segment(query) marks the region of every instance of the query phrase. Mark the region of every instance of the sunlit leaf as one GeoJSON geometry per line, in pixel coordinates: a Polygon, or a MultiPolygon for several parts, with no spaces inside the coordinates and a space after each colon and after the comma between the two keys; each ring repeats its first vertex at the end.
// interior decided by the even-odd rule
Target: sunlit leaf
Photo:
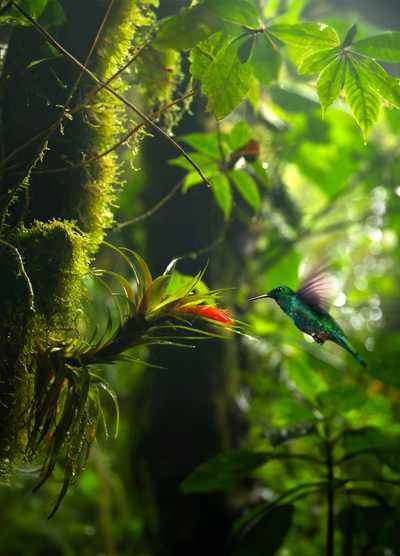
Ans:
{"type": "Polygon", "coordinates": [[[252,76],[252,70],[249,63],[242,64],[237,55],[238,43],[235,40],[219,52],[211,63],[209,62],[208,68],[202,76],[201,80],[202,92],[207,95],[208,99],[207,109],[215,114],[218,119],[221,119],[228,115],[245,97],[249,89],[252,76]]]}
{"type": "Polygon", "coordinates": [[[248,123],[242,120],[237,122],[236,122],[229,134],[227,138],[229,145],[233,150],[237,150],[248,142],[252,137],[253,133],[248,123]]]}
{"type": "Polygon", "coordinates": [[[358,41],[352,44],[352,50],[380,60],[386,62],[400,63],[400,31],[390,31],[358,41]]]}
{"type": "Polygon", "coordinates": [[[305,57],[299,65],[298,69],[300,74],[307,75],[312,75],[320,72],[329,64],[335,59],[339,51],[339,48],[331,48],[329,49],[321,50],[305,57]]]}
{"type": "Polygon", "coordinates": [[[357,60],[349,59],[346,68],[345,91],[347,100],[354,116],[363,133],[365,141],[370,130],[377,120],[379,115],[380,107],[381,102],[379,96],[371,89],[363,71],[357,60]]]}
{"type": "Polygon", "coordinates": [[[390,104],[400,109],[400,84],[399,80],[393,77],[379,64],[371,59],[363,58],[357,61],[359,71],[363,74],[363,78],[369,85],[372,90],[377,93],[386,101],[390,104]]]}
{"type": "Polygon", "coordinates": [[[192,134],[187,134],[181,137],[185,143],[189,144],[190,146],[203,153],[215,159],[220,159],[221,155],[217,134],[213,133],[190,133],[192,134]]]}
{"type": "Polygon", "coordinates": [[[340,39],[335,29],[323,23],[309,22],[305,22],[291,25],[287,24],[278,24],[268,27],[268,32],[282,41],[292,45],[306,47],[317,50],[325,48],[332,48],[340,44],[340,39]]]}
{"type": "Polygon", "coordinates": [[[317,89],[323,112],[337,99],[345,83],[346,71],[346,61],[341,58],[337,58],[328,64],[321,72],[317,82],[317,89]]]}
{"type": "Polygon", "coordinates": [[[153,45],[158,48],[171,48],[177,50],[187,50],[194,47],[198,43],[206,38],[218,29],[218,21],[210,10],[205,5],[198,5],[188,8],[184,8],[176,15],[165,19],[160,22],[160,26],[153,45]]]}
{"type": "Polygon", "coordinates": [[[259,20],[259,15],[254,5],[249,0],[236,0],[233,2],[230,0],[204,0],[204,5],[206,6],[218,16],[229,21],[245,25],[257,27],[259,20]]]}
{"type": "Polygon", "coordinates": [[[255,182],[251,176],[245,172],[240,170],[234,170],[229,173],[229,176],[233,182],[235,186],[244,199],[252,206],[255,211],[259,210],[261,202],[260,194],[257,186],[255,182]]]}
{"type": "Polygon", "coordinates": [[[219,207],[220,207],[224,214],[225,219],[228,219],[231,213],[232,207],[232,194],[228,178],[225,174],[220,173],[213,178],[211,189],[219,207]]]}

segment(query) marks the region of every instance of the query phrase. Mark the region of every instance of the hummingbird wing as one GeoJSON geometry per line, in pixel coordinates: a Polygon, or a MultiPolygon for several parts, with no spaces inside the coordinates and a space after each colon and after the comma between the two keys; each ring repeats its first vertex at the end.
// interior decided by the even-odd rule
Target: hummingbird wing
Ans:
{"type": "Polygon", "coordinates": [[[319,310],[328,310],[333,296],[333,289],[332,276],[327,271],[327,265],[312,268],[305,276],[296,293],[296,294],[308,304],[319,310]]]}

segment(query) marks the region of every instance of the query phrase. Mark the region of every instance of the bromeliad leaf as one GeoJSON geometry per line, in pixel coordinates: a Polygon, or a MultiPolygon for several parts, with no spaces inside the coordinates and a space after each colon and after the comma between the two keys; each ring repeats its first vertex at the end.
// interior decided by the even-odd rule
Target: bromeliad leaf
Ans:
{"type": "Polygon", "coordinates": [[[217,15],[223,19],[233,22],[252,27],[257,27],[259,20],[259,15],[254,5],[247,0],[235,0],[233,3],[232,0],[204,0],[204,5],[206,6],[217,15]]]}
{"type": "Polygon", "coordinates": [[[340,39],[335,29],[325,24],[313,22],[306,22],[292,25],[287,24],[273,25],[267,29],[270,34],[288,44],[306,47],[311,50],[316,50],[332,48],[340,45],[340,39]]]}
{"type": "Polygon", "coordinates": [[[323,112],[337,99],[345,83],[346,69],[346,59],[339,57],[330,62],[321,72],[317,82],[317,90],[323,112]]]}
{"type": "Polygon", "coordinates": [[[355,51],[368,56],[387,62],[400,63],[400,31],[395,32],[387,32],[365,39],[353,43],[352,48],[355,51]]]}
{"type": "Polygon", "coordinates": [[[229,173],[229,177],[231,178],[233,183],[241,195],[254,210],[257,211],[259,210],[261,202],[260,194],[257,186],[253,179],[246,172],[239,170],[234,170],[229,173]]]}
{"type": "Polygon", "coordinates": [[[225,174],[220,173],[215,176],[213,180],[211,189],[213,193],[219,207],[220,207],[224,214],[225,219],[228,219],[231,213],[232,207],[232,194],[228,178],[225,174]]]}
{"type": "Polygon", "coordinates": [[[347,66],[345,82],[345,91],[347,100],[354,116],[363,133],[365,141],[371,128],[378,119],[381,102],[379,97],[370,87],[362,67],[358,61],[350,57],[347,61],[347,66]]]}
{"type": "Polygon", "coordinates": [[[208,109],[215,114],[218,119],[222,119],[232,111],[245,97],[250,87],[252,76],[252,69],[249,63],[242,64],[239,59],[237,53],[239,45],[237,41],[233,40],[226,47],[219,51],[213,61],[209,63],[208,68],[201,78],[202,92],[208,96],[208,109]]]}

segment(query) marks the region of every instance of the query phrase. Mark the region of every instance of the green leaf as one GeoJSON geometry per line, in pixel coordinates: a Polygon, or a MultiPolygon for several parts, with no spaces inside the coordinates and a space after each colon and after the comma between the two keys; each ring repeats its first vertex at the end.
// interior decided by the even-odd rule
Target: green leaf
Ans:
{"type": "Polygon", "coordinates": [[[217,31],[218,27],[218,22],[215,17],[209,9],[203,5],[197,5],[191,8],[183,8],[177,15],[166,18],[160,22],[160,26],[154,42],[155,48],[171,48],[179,51],[191,49],[198,43],[217,31]]]}
{"type": "Polygon", "coordinates": [[[315,50],[331,48],[340,45],[340,39],[335,29],[325,24],[313,22],[307,22],[291,25],[285,24],[277,25],[273,25],[266,30],[270,33],[287,44],[298,46],[308,47],[315,50]]]}
{"type": "Polygon", "coordinates": [[[353,385],[343,385],[321,392],[318,396],[318,401],[324,413],[341,414],[346,413],[355,409],[358,409],[365,405],[367,398],[363,390],[359,386],[353,385]]]}
{"type": "Polygon", "coordinates": [[[291,527],[294,509],[294,505],[282,504],[269,511],[258,516],[244,528],[240,540],[233,550],[233,556],[271,556],[275,554],[282,545],[291,527]]]}
{"type": "Polygon", "coordinates": [[[204,5],[206,6],[218,16],[229,21],[253,27],[257,27],[259,24],[259,15],[254,5],[247,0],[235,0],[233,3],[232,0],[204,0],[204,5]]]}
{"type": "Polygon", "coordinates": [[[267,85],[272,81],[277,79],[281,64],[281,57],[279,51],[275,45],[273,44],[265,33],[259,33],[257,35],[250,62],[253,70],[254,75],[263,85],[267,85]]]}
{"type": "MultiPolygon", "coordinates": [[[[191,171],[185,176],[182,191],[185,192],[194,185],[203,184],[204,182],[203,180],[196,171],[191,171]]],[[[214,164],[207,167],[205,173],[208,180],[212,183],[214,179],[220,172],[220,170],[216,164],[214,164]]]]}
{"type": "Polygon", "coordinates": [[[371,89],[368,82],[365,78],[365,74],[360,67],[359,62],[353,59],[348,59],[347,64],[345,84],[345,91],[347,100],[355,119],[363,132],[364,140],[366,141],[369,131],[377,120],[378,118],[381,104],[379,96],[371,89]]]}
{"type": "Polygon", "coordinates": [[[289,379],[291,380],[302,395],[310,401],[314,401],[319,393],[327,388],[327,383],[318,372],[315,371],[299,357],[295,358],[292,358],[287,361],[287,371],[289,379]]]}
{"type": "Polygon", "coordinates": [[[217,491],[228,489],[234,485],[241,479],[249,475],[253,470],[262,465],[269,459],[271,453],[263,452],[256,452],[245,449],[232,449],[224,452],[197,467],[182,483],[180,487],[181,491],[185,493],[217,491]]]}
{"type": "Polygon", "coordinates": [[[365,39],[353,43],[352,50],[386,62],[400,63],[400,31],[390,31],[365,39]]]}
{"type": "Polygon", "coordinates": [[[389,434],[382,430],[376,427],[366,427],[359,429],[346,431],[343,436],[341,441],[347,453],[354,453],[365,450],[372,453],[384,451],[388,452],[393,451],[400,454],[400,445],[399,438],[393,434],[389,434]]]}
{"type": "Polygon", "coordinates": [[[345,83],[346,69],[346,60],[342,58],[338,58],[334,60],[327,66],[321,72],[317,82],[317,90],[323,112],[337,99],[345,83]]]}
{"type": "MultiPolygon", "coordinates": [[[[18,5],[34,19],[37,20],[41,15],[44,11],[47,5],[48,0],[19,0],[18,5]]],[[[20,25],[24,26],[28,26],[32,25],[30,21],[16,8],[13,5],[11,8],[6,10],[0,18],[1,22],[20,25]]]]}
{"type": "Polygon", "coordinates": [[[228,178],[225,174],[221,173],[214,177],[212,182],[211,189],[213,193],[219,207],[220,207],[224,214],[225,219],[228,219],[231,213],[232,207],[232,194],[228,178]]]}
{"type": "Polygon", "coordinates": [[[387,73],[383,67],[375,61],[371,59],[364,58],[364,59],[357,60],[359,70],[362,72],[364,81],[367,82],[372,90],[377,93],[390,104],[400,109],[400,85],[398,80],[387,73]]]}
{"type": "Polygon", "coordinates": [[[251,207],[252,206],[255,211],[259,211],[261,200],[258,188],[252,177],[245,172],[240,170],[234,170],[229,173],[229,177],[232,179],[233,183],[239,192],[251,207]]]}
{"type": "Polygon", "coordinates": [[[201,80],[202,92],[208,96],[208,110],[214,113],[217,118],[221,119],[228,115],[245,97],[249,89],[252,76],[252,70],[249,63],[241,64],[237,55],[238,46],[236,41],[232,41],[228,46],[219,51],[212,63],[209,63],[207,71],[203,74],[201,80]]]}
{"type": "Polygon", "coordinates": [[[244,146],[253,136],[253,132],[247,122],[243,121],[238,121],[234,125],[227,138],[230,148],[234,151],[244,146]]]}
{"type": "Polygon", "coordinates": [[[315,420],[314,413],[307,407],[299,401],[289,398],[281,398],[271,403],[271,409],[273,416],[273,424],[276,426],[284,426],[307,421],[315,420]]]}
{"type": "Polygon", "coordinates": [[[255,43],[257,37],[256,37],[253,32],[249,37],[244,40],[238,49],[238,55],[239,61],[243,64],[247,62],[251,56],[252,54],[253,47],[255,43]]]}
{"type": "Polygon", "coordinates": [[[351,45],[357,33],[357,25],[353,24],[347,32],[342,44],[342,47],[345,48],[351,45]]]}
{"type": "Polygon", "coordinates": [[[219,160],[221,156],[217,134],[213,133],[192,133],[181,136],[181,138],[183,141],[202,153],[206,154],[212,158],[219,160]]]}
{"type": "MultiPolygon", "coordinates": [[[[205,168],[210,166],[214,166],[215,164],[208,154],[205,154],[201,152],[192,152],[190,155],[193,160],[200,166],[205,168]]],[[[169,161],[169,164],[181,167],[189,171],[193,171],[193,165],[182,155],[178,157],[169,161]]]]}
{"type": "Polygon", "coordinates": [[[335,59],[339,51],[339,48],[331,48],[312,53],[303,59],[302,59],[298,68],[299,73],[303,75],[312,75],[320,72],[329,64],[335,59]]]}
{"type": "Polygon", "coordinates": [[[66,22],[66,18],[65,13],[61,5],[58,0],[49,0],[46,6],[39,19],[39,23],[44,26],[55,26],[64,24],[66,22]]]}
{"type": "Polygon", "coordinates": [[[233,40],[229,33],[221,32],[215,33],[206,40],[201,42],[195,48],[191,50],[190,55],[191,65],[190,70],[193,78],[201,81],[209,69],[210,65],[219,51],[223,50],[233,40]]]}

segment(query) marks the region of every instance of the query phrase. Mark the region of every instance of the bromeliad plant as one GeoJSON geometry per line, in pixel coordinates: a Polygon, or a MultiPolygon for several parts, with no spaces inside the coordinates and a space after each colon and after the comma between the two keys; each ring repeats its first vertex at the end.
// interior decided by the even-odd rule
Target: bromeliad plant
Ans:
{"type": "MultiPolygon", "coordinates": [[[[209,338],[226,338],[225,330],[234,330],[237,326],[228,312],[215,305],[222,291],[218,290],[209,291],[201,280],[205,269],[193,277],[180,274],[175,269],[176,260],[171,263],[164,274],[154,279],[146,263],[137,253],[123,248],[119,249],[108,245],[123,258],[130,268],[132,281],[119,274],[108,270],[92,270],[91,275],[104,285],[114,306],[114,311],[106,309],[103,327],[91,324],[92,331],[89,339],[83,339],[79,334],[67,339],[51,339],[39,347],[39,367],[36,380],[34,401],[28,412],[28,422],[32,423],[27,444],[27,458],[30,462],[38,453],[45,453],[41,476],[35,491],[52,475],[57,462],[62,464],[64,471],[64,481],[57,501],[49,517],[54,515],[70,485],[77,480],[86,462],[91,444],[95,438],[99,419],[103,422],[107,437],[108,429],[102,406],[101,391],[107,392],[112,398],[116,413],[115,436],[118,431],[118,402],[116,394],[97,369],[98,365],[114,363],[122,359],[136,361],[132,352],[139,346],[154,344],[194,347],[193,341],[209,338]],[[121,292],[114,292],[106,281],[106,276],[118,282],[121,292]],[[118,323],[113,314],[118,315],[118,323]]],[[[78,329],[85,330],[83,323],[78,329]]]]}

